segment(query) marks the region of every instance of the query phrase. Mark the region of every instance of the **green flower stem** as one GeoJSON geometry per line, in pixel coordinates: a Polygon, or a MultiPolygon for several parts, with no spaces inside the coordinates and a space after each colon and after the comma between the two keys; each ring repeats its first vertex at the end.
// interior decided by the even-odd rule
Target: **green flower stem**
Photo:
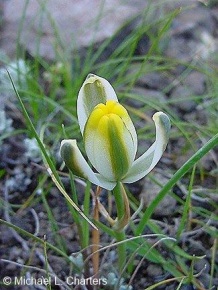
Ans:
{"type": "Polygon", "coordinates": [[[124,205],[122,197],[121,188],[121,183],[117,183],[117,184],[113,190],[113,192],[112,190],[114,196],[117,209],[117,216],[118,220],[121,220],[124,215],[124,205]]]}
{"type": "MultiPolygon", "coordinates": [[[[118,222],[122,219],[125,214],[125,210],[123,198],[122,190],[124,190],[121,183],[117,183],[116,187],[112,190],[115,200],[117,212],[117,216],[118,222]]],[[[121,273],[124,266],[126,262],[126,244],[124,243],[122,243],[118,245],[118,260],[119,272],[121,273]]],[[[123,229],[118,229],[114,228],[114,232],[116,237],[117,242],[119,242],[125,240],[126,236],[125,235],[125,230],[123,229]]]]}
{"type": "MultiPolygon", "coordinates": [[[[118,264],[119,272],[121,273],[126,263],[126,244],[124,243],[117,245],[118,249],[118,264]]],[[[124,230],[117,232],[116,230],[115,233],[117,242],[119,242],[125,240],[126,237],[125,234],[124,230]]]]}

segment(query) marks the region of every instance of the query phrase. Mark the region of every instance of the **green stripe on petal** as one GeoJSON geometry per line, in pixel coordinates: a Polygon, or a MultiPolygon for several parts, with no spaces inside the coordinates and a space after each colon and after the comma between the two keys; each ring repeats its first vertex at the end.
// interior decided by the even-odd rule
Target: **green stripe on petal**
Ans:
{"type": "Polygon", "coordinates": [[[105,104],[107,100],[112,100],[117,101],[117,97],[115,92],[113,88],[107,80],[103,78],[97,76],[93,74],[89,74],[86,79],[81,88],[79,92],[77,103],[77,110],[78,120],[81,132],[83,135],[84,128],[87,120],[89,116],[93,110],[95,106],[101,103],[105,104]]]}
{"type": "Polygon", "coordinates": [[[116,183],[115,182],[111,182],[105,179],[93,172],[93,171],[88,164],[79,149],[77,145],[77,144],[76,140],[65,140],[61,141],[60,154],[64,161],[66,165],[76,176],[81,177],[88,180],[94,184],[95,184],[106,189],[111,190],[115,187],[116,183]]]}
{"type": "Polygon", "coordinates": [[[153,169],[160,159],[167,145],[169,137],[170,127],[170,121],[167,115],[161,112],[158,112],[154,114],[153,119],[155,123],[156,131],[156,139],[152,146],[141,156],[136,160],[134,161],[132,166],[127,174],[123,179],[122,182],[127,183],[131,183],[137,181],[142,178],[146,175],[153,169]]]}
{"type": "MultiPolygon", "coordinates": [[[[112,168],[116,180],[120,180],[127,172],[130,166],[131,159],[129,155],[128,144],[126,144],[124,138],[124,134],[125,128],[123,128],[123,123],[119,116],[115,115],[110,116],[109,121],[108,128],[109,150],[112,168]]],[[[127,143],[131,142],[131,140],[130,139],[127,143]]],[[[130,134],[129,137],[131,137],[130,134]]]]}

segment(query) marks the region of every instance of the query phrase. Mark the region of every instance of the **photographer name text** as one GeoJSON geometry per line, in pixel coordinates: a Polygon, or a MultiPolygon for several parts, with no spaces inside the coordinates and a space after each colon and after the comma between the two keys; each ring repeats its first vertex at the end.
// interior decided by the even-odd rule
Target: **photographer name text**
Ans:
{"type": "MultiPolygon", "coordinates": [[[[2,281],[4,285],[10,285],[23,286],[28,285],[26,286],[42,285],[46,286],[51,284],[56,285],[63,285],[63,282],[55,276],[53,277],[47,277],[41,276],[36,278],[34,277],[24,277],[26,276],[16,277],[16,276],[12,278],[13,277],[5,276],[2,281]]],[[[107,279],[105,278],[80,278],[71,276],[67,276],[64,282],[65,283],[70,286],[83,285],[85,286],[89,285],[93,286],[98,285],[107,285],[107,279]]]]}

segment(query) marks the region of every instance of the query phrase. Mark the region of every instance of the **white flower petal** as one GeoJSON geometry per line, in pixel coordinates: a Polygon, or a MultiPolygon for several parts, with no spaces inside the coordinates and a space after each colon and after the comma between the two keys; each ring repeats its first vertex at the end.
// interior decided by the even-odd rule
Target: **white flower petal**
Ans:
{"type": "Polygon", "coordinates": [[[77,145],[77,144],[76,140],[64,140],[61,142],[60,153],[66,165],[75,175],[89,180],[90,182],[99,186],[106,189],[111,190],[115,187],[116,183],[117,182],[111,182],[106,180],[99,175],[93,172],[93,171],[88,164],[79,149],[77,145]]]}
{"type": "Polygon", "coordinates": [[[95,175],[98,179],[101,185],[102,183],[102,186],[101,187],[106,189],[109,190],[113,190],[117,183],[118,182],[109,181],[103,176],[101,174],[97,173],[95,173],[95,175]]]}
{"type": "Polygon", "coordinates": [[[100,77],[93,74],[89,74],[86,79],[81,88],[79,92],[77,103],[77,110],[78,120],[81,132],[83,135],[84,128],[87,120],[91,112],[93,111],[94,107],[100,103],[104,103],[105,104],[107,100],[113,100],[118,101],[116,94],[113,88],[109,82],[105,79],[100,77]]]}
{"type": "Polygon", "coordinates": [[[126,175],[123,179],[122,182],[127,183],[131,183],[137,181],[142,178],[146,175],[153,169],[160,159],[165,149],[168,142],[169,137],[170,125],[170,121],[167,115],[161,112],[158,112],[154,114],[153,119],[155,123],[156,129],[156,139],[152,146],[141,156],[136,160],[134,161],[132,166],[126,175]]]}

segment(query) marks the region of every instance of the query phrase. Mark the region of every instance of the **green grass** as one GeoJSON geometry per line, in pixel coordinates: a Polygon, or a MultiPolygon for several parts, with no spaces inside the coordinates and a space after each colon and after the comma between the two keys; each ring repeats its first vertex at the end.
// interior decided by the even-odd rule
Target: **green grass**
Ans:
{"type": "MultiPolygon", "coordinates": [[[[14,230],[26,241],[32,241],[31,250],[36,243],[44,252],[45,263],[41,266],[49,277],[49,253],[63,257],[72,270],[73,275],[81,270],[72,262],[65,238],[60,234],[62,225],[55,218],[55,210],[50,205],[50,190],[57,185],[64,195],[70,197],[66,201],[66,210],[70,212],[70,223],[67,219],[64,223],[72,225],[76,222],[78,226],[75,237],[79,249],[87,261],[85,268],[86,273],[90,272],[89,244],[91,246],[89,223],[81,217],[75,206],[82,208],[86,217],[92,222],[92,212],[91,207],[92,199],[89,182],[78,191],[77,182],[73,176],[66,176],[61,173],[60,163],[56,158],[61,139],[67,138],[77,139],[81,150],[84,151],[76,114],[76,101],[78,92],[87,74],[91,72],[108,79],[114,87],[122,104],[129,109],[128,101],[137,101],[140,105],[140,109],[130,108],[129,112],[134,123],[139,123],[138,134],[139,140],[154,140],[155,135],[153,123],[149,121],[151,114],[155,111],[164,111],[169,115],[172,122],[172,127],[170,141],[165,158],[172,161],[167,169],[169,180],[166,184],[160,184],[160,192],[147,208],[139,211],[137,216],[129,225],[125,247],[127,249],[126,270],[123,274],[125,282],[120,277],[114,289],[119,289],[118,284],[134,284],[136,266],[134,261],[159,264],[164,274],[161,282],[155,282],[145,289],[156,289],[160,286],[177,282],[177,290],[184,284],[194,284],[198,289],[202,289],[198,275],[193,268],[197,260],[203,259],[203,254],[195,256],[187,252],[182,241],[184,234],[196,229],[202,229],[206,238],[211,241],[213,245],[208,251],[210,255],[210,289],[214,286],[212,280],[217,276],[218,270],[216,259],[217,241],[218,237],[215,225],[218,221],[216,201],[211,197],[218,194],[216,179],[217,174],[215,152],[218,141],[217,130],[218,126],[217,115],[218,100],[217,67],[206,61],[186,63],[177,59],[165,58],[164,53],[164,46],[167,42],[170,25],[180,11],[176,10],[168,13],[162,13],[159,19],[152,18],[154,8],[151,3],[148,9],[142,12],[143,18],[142,24],[119,43],[115,50],[105,60],[97,61],[103,52],[115,39],[119,31],[96,48],[93,43],[87,50],[84,61],[75,45],[76,40],[71,39],[74,47],[73,57],[68,51],[58,50],[56,60],[53,64],[47,63],[39,55],[30,60],[25,59],[31,71],[26,75],[17,68],[18,82],[14,82],[17,90],[19,108],[25,124],[20,124],[17,129],[9,133],[4,133],[0,138],[1,142],[7,141],[12,135],[18,135],[36,138],[42,153],[45,166],[49,167],[52,171],[53,181],[48,178],[45,168],[41,169],[40,176],[34,177],[40,181],[34,191],[20,204],[10,204],[13,214],[16,218],[16,211],[42,207],[54,237],[52,243],[46,241],[42,238],[24,230],[2,217],[0,223],[5,226],[14,230]],[[168,99],[163,103],[147,98],[132,91],[139,78],[151,72],[156,72],[172,77],[175,69],[181,65],[185,68],[182,74],[175,79],[179,83],[186,79],[191,71],[198,71],[205,75],[206,83],[206,90],[204,95],[191,95],[185,98],[168,99]],[[154,215],[155,209],[168,193],[177,200],[178,208],[182,211],[165,221],[172,224],[177,218],[178,226],[173,236],[167,236],[154,215]],[[201,122],[201,116],[192,122],[182,119],[175,110],[179,102],[185,102],[192,99],[198,106],[204,108],[198,111],[206,116],[205,121],[201,122]],[[145,35],[150,39],[150,49],[145,56],[135,56],[135,51],[138,41],[145,35]],[[213,211],[195,204],[193,200],[193,195],[208,199],[213,211]],[[178,170],[175,163],[177,159],[175,147],[179,139],[180,154],[184,155],[186,161],[178,170]],[[205,156],[211,156],[212,169],[205,168],[204,164],[205,156]],[[175,194],[174,186],[184,189],[186,193],[182,198],[175,194]],[[144,234],[148,232],[159,236],[154,243],[144,234]],[[63,182],[66,178],[70,180],[71,186],[65,187],[63,182]],[[43,194],[37,195],[37,189],[42,189],[43,194]],[[24,87],[20,81],[24,77],[26,85],[24,87]],[[204,185],[207,180],[211,181],[209,185],[204,185]],[[80,202],[83,195],[84,201],[80,202]]],[[[115,243],[109,245],[116,236],[106,221],[95,223],[103,237],[101,251],[102,257],[115,248],[120,247],[115,243]]],[[[42,5],[41,13],[47,14],[55,32],[57,45],[61,48],[60,34],[46,6],[42,5]]],[[[130,203],[133,212],[137,211],[140,200],[129,192],[130,203]]],[[[163,87],[163,93],[169,94],[175,83],[163,87]]],[[[0,198],[0,210],[5,211],[4,198],[0,198]]],[[[18,35],[18,44],[25,14],[25,8],[18,35]]],[[[0,176],[3,183],[7,173],[1,169],[0,176]]],[[[24,55],[17,44],[17,58],[24,55]]],[[[118,273],[118,265],[113,264],[113,272],[118,273]]],[[[151,172],[150,179],[155,183],[159,184],[151,172]]],[[[7,94],[14,95],[9,86],[7,94]]],[[[37,44],[40,45],[40,33],[37,44]]],[[[145,148],[139,147],[141,153],[145,148]]],[[[38,269],[38,264],[32,265],[38,269]]],[[[97,28],[99,19],[95,23],[97,28]]]]}

